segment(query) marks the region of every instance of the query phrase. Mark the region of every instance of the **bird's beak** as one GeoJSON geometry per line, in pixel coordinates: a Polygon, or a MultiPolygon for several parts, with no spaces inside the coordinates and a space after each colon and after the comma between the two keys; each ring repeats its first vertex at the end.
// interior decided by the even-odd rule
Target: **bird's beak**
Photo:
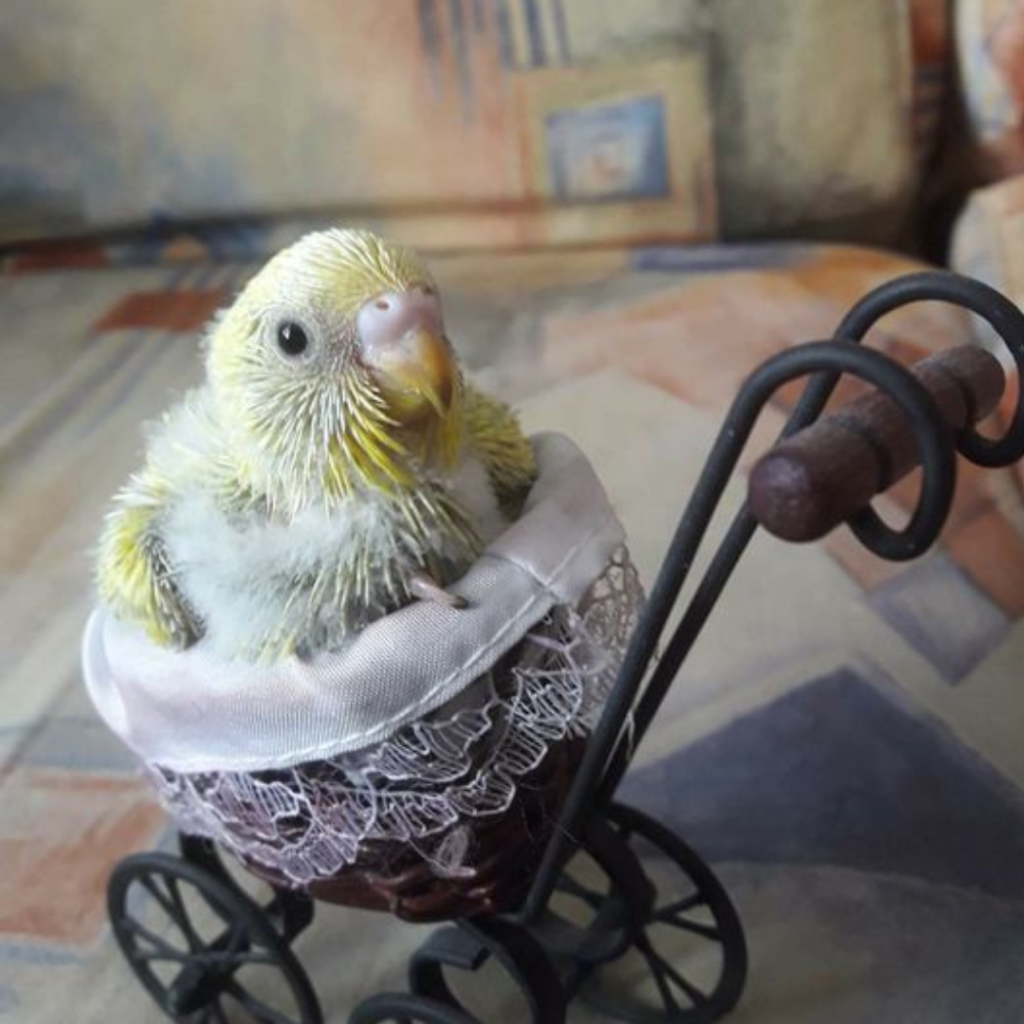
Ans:
{"type": "Polygon", "coordinates": [[[363,358],[374,376],[388,404],[390,413],[401,423],[410,424],[418,421],[432,412],[443,419],[450,411],[458,384],[458,372],[452,351],[445,337],[439,302],[434,291],[422,284],[399,292],[385,292],[363,305],[358,315],[357,325],[363,358]]]}
{"type": "Polygon", "coordinates": [[[451,407],[457,380],[457,372],[448,343],[434,331],[418,326],[406,333],[397,344],[375,354],[373,369],[393,415],[403,423],[415,422],[432,410],[440,417],[444,417],[451,407]]]}

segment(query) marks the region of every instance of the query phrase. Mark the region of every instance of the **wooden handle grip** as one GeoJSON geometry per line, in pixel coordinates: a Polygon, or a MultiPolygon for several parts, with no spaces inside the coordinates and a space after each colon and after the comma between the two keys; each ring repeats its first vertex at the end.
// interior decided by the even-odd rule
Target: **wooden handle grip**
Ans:
{"type": "MultiPolygon", "coordinates": [[[[865,507],[873,497],[909,473],[918,463],[917,445],[906,418],[893,400],[875,390],[827,414],[813,424],[776,445],[756,463],[749,477],[749,503],[753,516],[771,533],[787,541],[804,542],[818,539],[865,507]]],[[[935,400],[947,425],[954,434],[984,418],[997,407],[1006,383],[1002,367],[990,353],[971,345],[940,352],[915,364],[910,370],[935,400]]]]}

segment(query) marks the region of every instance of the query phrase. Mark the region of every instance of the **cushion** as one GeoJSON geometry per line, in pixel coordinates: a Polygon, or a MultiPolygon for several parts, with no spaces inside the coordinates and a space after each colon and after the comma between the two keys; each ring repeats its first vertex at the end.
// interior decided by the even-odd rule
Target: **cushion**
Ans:
{"type": "MultiPolygon", "coordinates": [[[[819,544],[796,546],[757,536],[638,751],[621,796],[664,820],[713,863],[733,895],[748,930],[754,974],[742,1011],[755,1018],[784,1010],[789,1021],[910,1019],[926,1005],[930,1021],[959,1024],[968,1005],[974,1021],[1001,1024],[1022,1018],[1020,903],[1024,896],[1024,755],[1020,671],[1024,646],[1024,518],[1018,477],[961,466],[957,500],[938,549],[918,563],[882,563],[859,548],[844,527],[819,544]]],[[[130,980],[104,924],[102,891],[110,865],[128,852],[169,842],[166,820],[122,746],[93,714],[79,674],[78,641],[92,602],[89,555],[109,496],[139,459],[140,425],[199,375],[196,330],[251,272],[251,266],[209,263],[183,270],[166,267],[39,271],[0,278],[0,307],[8,341],[0,384],[0,518],[3,522],[0,707],[0,1004],[26,1024],[60,1020],[72,999],[81,1024],[162,1018],[130,980]]],[[[650,585],[733,393],[761,360],[797,342],[829,336],[848,306],[870,287],[920,265],[876,249],[791,244],[620,249],[570,254],[449,256],[433,261],[452,337],[472,373],[519,406],[527,431],[563,431],[584,451],[604,485],[643,579],[650,585]]],[[[359,994],[398,987],[412,937],[386,915],[325,913],[299,951],[332,1015],[343,1019],[359,994]]],[[[956,310],[926,303],[885,318],[869,343],[908,361],[969,337],[970,321],[956,310]]],[[[778,431],[795,393],[787,388],[766,412],[742,469],[724,497],[723,517],[742,501],[744,471],[778,431]]],[[[908,479],[877,504],[892,521],[912,508],[916,484],[908,479]]],[[[665,865],[652,857],[648,869],[660,880],[665,865]]]]}

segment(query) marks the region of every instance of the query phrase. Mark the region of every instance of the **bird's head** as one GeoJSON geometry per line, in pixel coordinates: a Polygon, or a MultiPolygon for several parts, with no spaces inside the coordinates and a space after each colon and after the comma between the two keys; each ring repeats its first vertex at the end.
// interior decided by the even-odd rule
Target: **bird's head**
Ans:
{"type": "Polygon", "coordinates": [[[344,496],[363,486],[399,486],[408,481],[411,462],[444,467],[453,463],[461,440],[462,377],[445,330],[436,284],[416,253],[362,230],[332,230],[308,235],[270,260],[212,328],[206,367],[221,421],[264,485],[277,484],[289,492],[288,503],[296,507],[321,493],[327,498],[344,496]]]}

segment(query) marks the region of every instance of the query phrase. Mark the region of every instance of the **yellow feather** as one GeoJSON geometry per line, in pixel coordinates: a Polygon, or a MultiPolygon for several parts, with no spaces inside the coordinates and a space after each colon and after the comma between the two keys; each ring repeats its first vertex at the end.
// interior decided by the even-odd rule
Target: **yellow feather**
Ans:
{"type": "Polygon", "coordinates": [[[509,406],[470,386],[465,389],[464,421],[468,443],[483,461],[504,511],[514,517],[520,510],[522,502],[536,478],[537,470],[534,452],[522,431],[515,415],[509,406]]]}

